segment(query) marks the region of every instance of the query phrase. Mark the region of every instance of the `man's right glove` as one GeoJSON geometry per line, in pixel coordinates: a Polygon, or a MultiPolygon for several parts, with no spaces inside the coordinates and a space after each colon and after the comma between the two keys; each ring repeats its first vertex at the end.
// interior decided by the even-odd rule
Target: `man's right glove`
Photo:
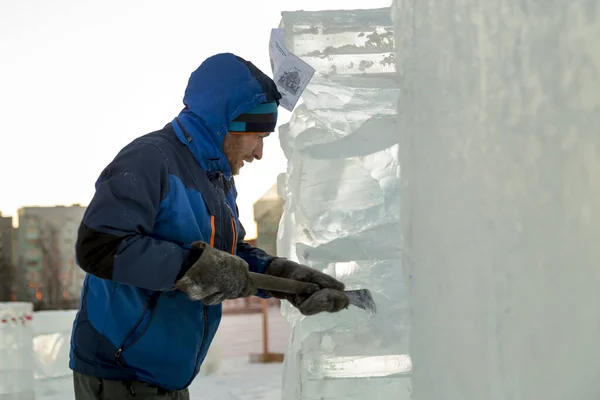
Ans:
{"type": "Polygon", "coordinates": [[[201,255],[193,264],[180,280],[175,281],[174,288],[186,293],[191,300],[201,300],[208,305],[215,305],[226,299],[232,299],[250,296],[258,292],[248,272],[249,266],[243,259],[215,248],[204,242],[195,242],[191,244],[197,251],[201,251],[201,255]]]}
{"type": "Polygon", "coordinates": [[[305,265],[300,264],[284,258],[275,258],[270,263],[265,274],[294,280],[313,283],[317,285],[321,289],[316,292],[297,295],[271,291],[267,291],[270,295],[276,298],[288,300],[294,306],[304,315],[312,315],[323,312],[337,312],[349,307],[349,298],[344,292],[344,284],[331,276],[305,265]]]}

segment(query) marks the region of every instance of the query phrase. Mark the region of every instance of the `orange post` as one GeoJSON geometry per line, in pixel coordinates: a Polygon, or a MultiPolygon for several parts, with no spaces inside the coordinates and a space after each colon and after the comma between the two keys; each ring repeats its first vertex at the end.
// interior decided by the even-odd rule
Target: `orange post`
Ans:
{"type": "Polygon", "coordinates": [[[273,353],[269,352],[268,335],[268,311],[269,301],[266,299],[261,299],[262,330],[263,353],[257,353],[250,354],[250,363],[281,363],[284,359],[284,355],[280,353],[273,353]]]}
{"type": "Polygon", "coordinates": [[[268,318],[268,307],[267,300],[265,299],[261,299],[262,321],[263,346],[263,354],[268,354],[268,318]]]}

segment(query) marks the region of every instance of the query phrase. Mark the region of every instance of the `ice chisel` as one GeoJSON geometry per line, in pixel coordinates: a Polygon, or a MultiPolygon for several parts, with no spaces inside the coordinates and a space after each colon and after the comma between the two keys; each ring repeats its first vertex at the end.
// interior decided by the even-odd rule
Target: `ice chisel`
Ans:
{"type": "MultiPolygon", "coordinates": [[[[313,283],[305,282],[258,273],[250,272],[252,278],[256,287],[265,290],[269,290],[292,294],[300,294],[313,293],[321,289],[319,286],[313,283]]],[[[373,314],[376,312],[376,305],[369,290],[367,289],[360,289],[356,290],[347,290],[343,292],[349,297],[349,303],[373,314]]]]}

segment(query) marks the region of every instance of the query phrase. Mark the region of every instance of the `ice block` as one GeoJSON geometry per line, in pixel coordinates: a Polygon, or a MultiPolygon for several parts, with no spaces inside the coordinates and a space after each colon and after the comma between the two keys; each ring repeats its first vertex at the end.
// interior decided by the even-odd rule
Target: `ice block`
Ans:
{"type": "Polygon", "coordinates": [[[279,192],[285,200],[278,241],[279,254],[330,274],[343,281],[349,289],[369,288],[377,305],[377,315],[371,315],[355,307],[335,314],[322,314],[305,318],[288,304],[283,304],[283,313],[293,327],[289,349],[286,355],[283,394],[285,400],[340,399],[347,400],[373,398],[384,400],[408,400],[410,393],[411,360],[408,353],[410,320],[406,279],[401,259],[400,234],[400,167],[398,158],[397,105],[399,93],[393,60],[394,36],[389,8],[369,10],[298,12],[283,13],[282,23],[288,48],[316,69],[316,73],[303,95],[303,103],[294,110],[290,122],[280,127],[280,141],[288,162],[287,173],[279,181],[279,192]]]}
{"type": "Polygon", "coordinates": [[[35,400],[33,343],[33,331],[31,325],[33,314],[33,304],[24,302],[2,302],[0,306],[0,400],[35,400]]]}
{"type": "Polygon", "coordinates": [[[411,340],[414,400],[546,400],[595,399],[600,397],[600,320],[597,313],[600,302],[600,61],[600,6],[596,0],[569,1],[435,0],[424,2],[396,0],[393,5],[396,31],[397,67],[403,91],[398,109],[402,169],[403,264],[413,276],[410,303],[414,313],[411,340]]]}

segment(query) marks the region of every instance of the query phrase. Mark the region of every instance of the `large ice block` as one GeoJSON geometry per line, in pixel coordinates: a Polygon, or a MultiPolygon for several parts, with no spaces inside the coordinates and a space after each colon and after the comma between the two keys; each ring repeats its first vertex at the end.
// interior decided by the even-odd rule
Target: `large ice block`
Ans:
{"type": "Polygon", "coordinates": [[[279,191],[285,200],[284,212],[280,226],[278,245],[279,254],[326,272],[343,281],[349,289],[368,288],[373,292],[379,311],[374,317],[355,307],[339,313],[304,317],[286,303],[282,311],[294,328],[286,358],[283,398],[287,400],[374,398],[400,400],[409,398],[411,363],[408,353],[409,310],[400,250],[400,210],[399,206],[400,170],[398,159],[397,113],[396,106],[399,93],[393,62],[393,37],[390,8],[371,10],[299,12],[284,13],[282,22],[288,48],[318,70],[303,95],[303,103],[294,110],[290,122],[279,129],[280,141],[288,161],[288,172],[279,182],[279,191]]]}
{"type": "Polygon", "coordinates": [[[32,343],[33,333],[31,326],[33,307],[32,303],[14,302],[0,303],[0,400],[31,400],[35,399],[33,364],[33,347],[32,343]]]}
{"type": "Polygon", "coordinates": [[[440,0],[418,1],[396,0],[394,7],[397,35],[397,66],[404,90],[399,107],[399,130],[403,181],[404,265],[412,271],[413,330],[411,334],[411,354],[413,362],[413,399],[418,400],[590,400],[600,398],[600,267],[600,21],[600,6],[597,0],[565,1],[440,0]]]}

